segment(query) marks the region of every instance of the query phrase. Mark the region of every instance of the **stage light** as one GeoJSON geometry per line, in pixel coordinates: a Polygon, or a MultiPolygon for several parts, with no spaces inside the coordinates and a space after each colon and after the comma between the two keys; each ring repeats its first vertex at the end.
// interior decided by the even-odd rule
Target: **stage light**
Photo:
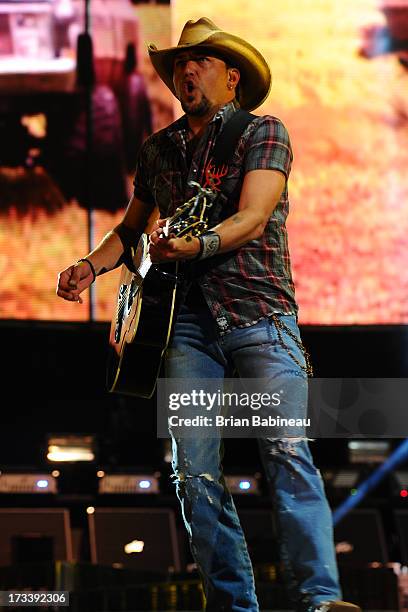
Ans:
{"type": "Polygon", "coordinates": [[[66,435],[50,435],[48,438],[48,448],[47,459],[52,462],[91,462],[95,460],[94,443],[94,436],[66,435]]]}
{"type": "Polygon", "coordinates": [[[253,476],[225,476],[225,480],[227,485],[229,489],[232,494],[253,494],[258,495],[260,494],[258,478],[256,474],[253,476]]]}
{"type": "Polygon", "coordinates": [[[48,487],[49,485],[49,481],[45,479],[42,479],[37,481],[36,486],[41,489],[49,488],[48,487]]]}
{"type": "Polygon", "coordinates": [[[57,494],[57,483],[56,479],[53,475],[41,473],[11,473],[3,472],[0,476],[0,493],[26,494],[35,493],[57,494]]]}
{"type": "Polygon", "coordinates": [[[340,470],[335,473],[332,483],[332,486],[336,488],[353,488],[358,481],[359,473],[357,470],[340,470]]]}
{"type": "Polygon", "coordinates": [[[390,442],[385,440],[350,440],[348,443],[349,459],[350,463],[383,463],[389,455],[390,451],[390,442]]]}
{"type": "Polygon", "coordinates": [[[335,470],[331,469],[323,472],[323,478],[326,484],[334,489],[339,490],[338,492],[343,492],[340,490],[355,490],[355,486],[359,479],[360,475],[359,470],[355,469],[349,470],[345,469],[335,470]]]}
{"type": "Polygon", "coordinates": [[[131,542],[130,542],[124,546],[124,550],[126,554],[141,553],[143,552],[144,548],[145,542],[140,540],[135,540],[131,542]]]}
{"type": "Polygon", "coordinates": [[[375,569],[380,568],[384,565],[383,564],[377,561],[375,561],[368,564],[368,567],[373,568],[375,569]]]}
{"type": "Polygon", "coordinates": [[[346,541],[340,541],[342,542],[335,543],[335,550],[337,554],[347,554],[353,552],[354,548],[354,547],[350,542],[346,541]]]}
{"type": "Polygon", "coordinates": [[[408,490],[404,489],[403,488],[400,492],[400,497],[404,498],[408,497],[408,490]]]}
{"type": "Polygon", "coordinates": [[[249,490],[251,487],[251,483],[249,481],[245,480],[239,483],[239,488],[242,490],[249,490]]]}
{"type": "Polygon", "coordinates": [[[105,474],[99,478],[99,483],[98,490],[100,494],[157,494],[160,492],[159,487],[159,473],[152,474],[125,474],[127,473],[109,474],[105,474]]]}
{"type": "Polygon", "coordinates": [[[90,515],[95,513],[95,508],[92,506],[88,506],[86,510],[87,514],[89,514],[90,515]]]}
{"type": "Polygon", "coordinates": [[[150,488],[152,483],[151,482],[150,480],[141,480],[138,484],[139,488],[144,489],[148,489],[150,488]]]}

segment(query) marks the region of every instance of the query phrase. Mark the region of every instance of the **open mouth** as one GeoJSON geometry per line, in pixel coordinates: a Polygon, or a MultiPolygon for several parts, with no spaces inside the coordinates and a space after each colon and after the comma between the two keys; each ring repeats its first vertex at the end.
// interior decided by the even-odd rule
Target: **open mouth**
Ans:
{"type": "Polygon", "coordinates": [[[191,81],[187,81],[183,84],[183,88],[184,92],[188,95],[191,95],[193,92],[195,88],[195,86],[193,82],[191,81]]]}

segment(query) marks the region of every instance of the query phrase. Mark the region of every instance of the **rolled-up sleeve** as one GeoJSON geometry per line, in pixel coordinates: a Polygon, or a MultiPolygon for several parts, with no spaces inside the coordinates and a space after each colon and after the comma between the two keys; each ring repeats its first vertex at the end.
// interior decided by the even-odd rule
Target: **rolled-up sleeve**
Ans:
{"type": "Polygon", "coordinates": [[[273,169],[281,171],[288,179],[290,173],[293,156],[289,135],[285,126],[278,118],[271,116],[265,116],[255,123],[253,132],[248,140],[244,163],[244,169],[245,173],[252,170],[263,169],[273,169]]]}

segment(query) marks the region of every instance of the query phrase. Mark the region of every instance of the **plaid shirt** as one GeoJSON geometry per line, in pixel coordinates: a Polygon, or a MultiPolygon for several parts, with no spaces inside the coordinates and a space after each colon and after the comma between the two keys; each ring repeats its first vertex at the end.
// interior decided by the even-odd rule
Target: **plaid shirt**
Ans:
{"type": "MultiPolygon", "coordinates": [[[[186,278],[192,279],[200,285],[202,292],[222,334],[236,327],[250,326],[273,313],[296,314],[298,310],[292,278],[285,221],[289,210],[288,194],[286,185],[279,201],[267,223],[263,235],[233,251],[215,256],[199,262],[186,262],[183,267],[186,278]]],[[[136,170],[134,195],[147,204],[157,204],[162,218],[171,216],[177,207],[194,195],[194,189],[188,186],[188,181],[194,180],[204,185],[206,181],[206,173],[215,141],[225,123],[236,111],[235,103],[228,103],[212,119],[195,150],[189,168],[187,163],[186,146],[188,131],[187,120],[185,116],[148,138],[141,149],[136,170]]],[[[222,190],[211,210],[210,227],[237,212],[244,174],[256,169],[273,169],[281,171],[288,178],[293,157],[288,133],[280,120],[271,116],[256,117],[243,132],[227,172],[222,179],[222,190]]],[[[186,280],[184,295],[188,292],[189,284],[186,280]]]]}

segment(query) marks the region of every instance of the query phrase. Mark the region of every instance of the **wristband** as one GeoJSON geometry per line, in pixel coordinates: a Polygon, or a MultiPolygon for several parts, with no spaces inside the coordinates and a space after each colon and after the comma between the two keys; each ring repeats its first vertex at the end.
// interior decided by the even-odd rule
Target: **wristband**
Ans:
{"type": "Polygon", "coordinates": [[[215,232],[210,232],[199,236],[200,246],[200,250],[197,256],[197,260],[202,260],[215,255],[218,251],[220,247],[221,240],[219,235],[215,232]]]}
{"type": "Polygon", "coordinates": [[[83,262],[87,262],[89,265],[91,269],[91,271],[93,275],[93,283],[95,280],[97,275],[94,267],[90,260],[86,258],[82,258],[78,260],[77,263],[83,262]]]}

